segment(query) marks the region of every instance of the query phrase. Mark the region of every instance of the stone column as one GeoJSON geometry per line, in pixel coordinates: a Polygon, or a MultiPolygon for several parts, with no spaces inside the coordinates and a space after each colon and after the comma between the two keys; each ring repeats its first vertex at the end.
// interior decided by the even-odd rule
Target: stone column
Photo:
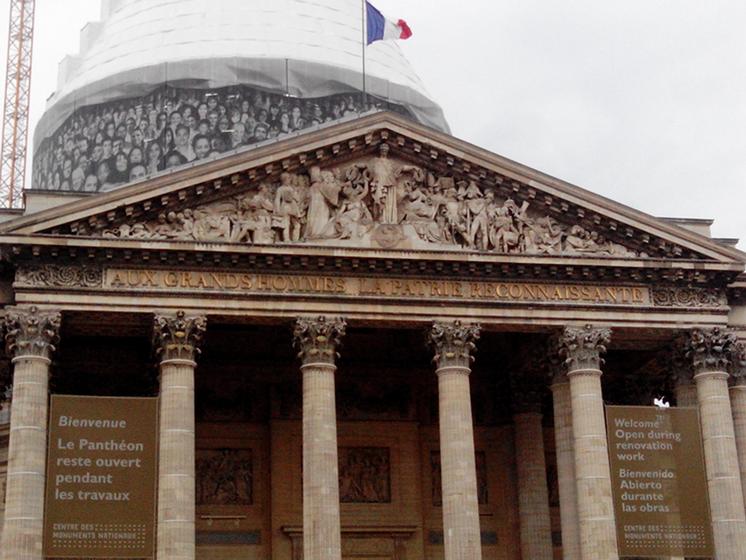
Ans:
{"type": "Polygon", "coordinates": [[[673,387],[675,401],[677,407],[697,407],[697,391],[693,379],[692,361],[689,355],[688,346],[689,336],[684,336],[674,340],[670,348],[670,352],[668,358],[668,375],[673,387]]]}
{"type": "MultiPolygon", "coordinates": [[[[9,359],[0,361],[0,425],[5,427],[9,431],[11,399],[12,373],[12,367],[9,359]]],[[[7,454],[5,464],[0,470],[0,540],[2,535],[2,528],[4,523],[5,505],[5,494],[7,486],[7,454]]]]}
{"type": "Polygon", "coordinates": [[[43,560],[43,526],[48,414],[48,385],[50,373],[50,359],[57,342],[61,318],[58,312],[41,311],[35,307],[7,308],[5,317],[7,353],[12,360],[14,370],[13,375],[12,412],[10,428],[4,528],[0,545],[0,559],[5,560],[43,560]]]}
{"type": "Polygon", "coordinates": [[[731,359],[731,374],[733,383],[730,389],[730,394],[735,436],[744,501],[746,504],[746,343],[738,342],[733,349],[731,359]]]}
{"type": "Polygon", "coordinates": [[[528,377],[524,371],[522,376],[515,375],[511,378],[515,443],[515,458],[517,473],[521,548],[522,558],[537,560],[553,560],[553,554],[547,478],[541,408],[541,392],[535,385],[543,386],[543,378],[528,377]]]}
{"type": "Polygon", "coordinates": [[[697,392],[696,385],[689,383],[677,383],[674,387],[674,395],[676,399],[676,405],[679,407],[697,407],[697,392]]]}
{"type": "Polygon", "coordinates": [[[575,469],[574,441],[573,430],[570,385],[569,380],[566,375],[566,367],[559,359],[557,345],[553,344],[548,353],[552,372],[551,388],[553,399],[554,427],[560,506],[560,517],[562,540],[562,552],[564,560],[580,560],[580,540],[575,469]]]}
{"type": "Polygon", "coordinates": [[[481,560],[481,539],[477,487],[476,466],[469,377],[471,370],[472,355],[476,348],[474,342],[478,339],[480,328],[476,325],[463,325],[458,321],[452,323],[435,323],[429,333],[429,340],[435,351],[436,374],[438,378],[439,398],[439,417],[442,496],[445,560],[481,560]]]}
{"type": "Polygon", "coordinates": [[[720,560],[733,560],[742,559],[746,550],[746,514],[744,510],[744,502],[729,394],[727,369],[732,348],[736,341],[735,335],[716,327],[708,330],[694,329],[690,334],[690,353],[694,367],[694,378],[697,388],[714,536],[716,557],[720,560]]]}
{"type": "MultiPolygon", "coordinates": [[[[675,403],[677,407],[698,407],[696,385],[693,382],[693,372],[692,365],[688,350],[688,343],[689,337],[685,335],[674,340],[669,349],[669,355],[667,356],[668,370],[668,376],[673,387],[675,403]]],[[[670,557],[665,557],[661,560],[684,560],[684,557],[672,556],[670,557]]]]}
{"type": "Polygon", "coordinates": [[[560,341],[562,354],[566,357],[567,374],[570,384],[575,462],[575,468],[581,556],[582,560],[617,560],[618,556],[605,422],[604,405],[601,386],[601,354],[605,352],[611,333],[610,329],[587,326],[583,328],[566,327],[560,341]]]}
{"type": "Polygon", "coordinates": [[[185,311],[179,311],[174,315],[157,315],[154,322],[154,346],[159,357],[160,387],[160,418],[157,551],[157,560],[195,560],[195,503],[196,499],[195,482],[195,420],[194,405],[195,361],[207,324],[205,316],[186,316],[185,311]]]}
{"type": "Polygon", "coordinates": [[[303,381],[303,560],[341,560],[341,538],[336,411],[335,396],[335,380],[337,349],[346,330],[345,321],[340,318],[319,317],[315,319],[300,318],[296,321],[294,333],[295,344],[299,351],[303,381]]]}

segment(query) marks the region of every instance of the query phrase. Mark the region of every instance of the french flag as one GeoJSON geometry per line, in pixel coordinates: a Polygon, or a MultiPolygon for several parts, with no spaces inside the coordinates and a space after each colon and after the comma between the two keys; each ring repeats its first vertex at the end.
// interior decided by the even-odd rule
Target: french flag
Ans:
{"type": "Polygon", "coordinates": [[[412,36],[412,32],[405,20],[399,19],[397,23],[392,20],[385,18],[379,10],[366,0],[367,30],[367,44],[369,45],[376,41],[396,39],[407,39],[412,36]]]}

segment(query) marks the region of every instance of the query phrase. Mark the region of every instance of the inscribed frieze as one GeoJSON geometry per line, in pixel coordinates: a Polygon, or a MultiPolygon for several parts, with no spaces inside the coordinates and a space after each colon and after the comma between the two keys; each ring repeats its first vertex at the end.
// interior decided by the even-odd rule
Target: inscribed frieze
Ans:
{"type": "Polygon", "coordinates": [[[120,290],[198,292],[212,292],[275,295],[305,295],[316,296],[388,298],[424,300],[433,299],[580,304],[602,304],[636,306],[652,305],[649,288],[642,286],[623,286],[577,283],[539,283],[508,281],[456,280],[306,275],[258,274],[239,272],[218,272],[199,270],[162,270],[109,268],[104,275],[104,288],[120,290]]]}

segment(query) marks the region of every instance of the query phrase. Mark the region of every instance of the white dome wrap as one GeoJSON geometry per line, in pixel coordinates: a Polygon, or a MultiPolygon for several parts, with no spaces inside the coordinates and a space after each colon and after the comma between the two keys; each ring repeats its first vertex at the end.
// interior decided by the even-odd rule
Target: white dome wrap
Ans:
{"type": "MultiPolygon", "coordinates": [[[[103,0],[102,21],[88,24],[81,34],[81,54],[65,59],[60,66],[59,90],[50,98],[47,110],[36,127],[35,146],[48,137],[78,108],[115,100],[145,95],[160,85],[206,89],[245,84],[302,98],[313,98],[362,90],[362,9],[360,0],[164,0],[103,0]]],[[[440,107],[432,101],[395,41],[384,41],[368,46],[366,53],[366,90],[376,97],[405,107],[422,123],[446,131],[448,127],[440,107]]]]}

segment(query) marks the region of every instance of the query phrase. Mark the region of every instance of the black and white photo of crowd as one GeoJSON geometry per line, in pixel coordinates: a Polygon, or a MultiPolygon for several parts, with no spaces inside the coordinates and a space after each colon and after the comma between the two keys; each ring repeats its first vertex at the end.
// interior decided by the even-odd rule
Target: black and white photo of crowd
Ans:
{"type": "Polygon", "coordinates": [[[384,108],[408,115],[404,108],[375,98],[360,92],[340,94],[320,98],[304,99],[263,91],[246,86],[237,86],[211,90],[183,89],[168,86],[160,88],[146,97],[106,103],[79,109],[50,137],[43,140],[35,154],[32,188],[42,190],[84,192],[99,192],[192,162],[210,158],[223,153],[376,108],[384,108]]]}

